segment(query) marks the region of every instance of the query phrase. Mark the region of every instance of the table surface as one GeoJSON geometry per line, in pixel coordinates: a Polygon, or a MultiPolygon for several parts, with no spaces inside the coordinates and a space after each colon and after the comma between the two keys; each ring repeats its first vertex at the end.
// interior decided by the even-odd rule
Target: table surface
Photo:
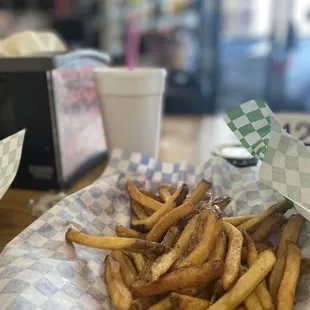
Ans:
{"type": "MultiPolygon", "coordinates": [[[[238,143],[237,139],[232,133],[224,122],[221,117],[215,117],[207,116],[203,117],[185,116],[165,116],[162,123],[160,149],[160,153],[159,157],[161,161],[172,162],[188,161],[190,163],[198,165],[203,163],[209,159],[211,151],[219,144],[230,143],[238,143]]],[[[37,218],[32,216],[27,206],[30,199],[35,199],[45,194],[41,191],[10,189],[4,196],[0,202],[0,250],[11,240],[37,218]]],[[[102,174],[107,163],[103,163],[91,170],[80,179],[69,191],[70,194],[92,183],[102,174]]]]}

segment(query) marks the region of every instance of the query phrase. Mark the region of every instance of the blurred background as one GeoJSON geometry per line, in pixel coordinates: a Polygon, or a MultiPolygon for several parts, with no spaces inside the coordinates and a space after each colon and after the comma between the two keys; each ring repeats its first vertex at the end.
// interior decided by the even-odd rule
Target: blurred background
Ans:
{"type": "Polygon", "coordinates": [[[167,113],[207,114],[220,113],[253,98],[266,100],[274,111],[310,111],[310,1],[304,0],[126,0],[0,0],[0,36],[4,37],[16,31],[50,29],[56,30],[71,48],[86,47],[101,48],[111,55],[115,64],[124,64],[124,40],[128,23],[134,21],[140,33],[140,65],[146,65],[167,67],[169,71],[165,108],[167,113]]]}

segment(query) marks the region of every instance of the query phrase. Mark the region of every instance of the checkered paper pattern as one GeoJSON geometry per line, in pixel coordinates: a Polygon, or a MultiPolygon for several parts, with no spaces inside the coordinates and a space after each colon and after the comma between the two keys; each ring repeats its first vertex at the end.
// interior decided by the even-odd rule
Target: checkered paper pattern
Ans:
{"type": "Polygon", "coordinates": [[[23,130],[1,141],[0,142],[0,199],[1,199],[11,184],[14,179],[16,175],[20,160],[21,156],[23,143],[25,132],[25,130],[23,130]]]}
{"type": "Polygon", "coordinates": [[[303,216],[310,220],[310,153],[303,143],[290,135],[283,129],[270,109],[263,101],[256,101],[252,100],[229,112],[225,118],[225,120],[230,128],[236,135],[240,141],[254,157],[263,160],[259,174],[262,182],[294,202],[297,209],[303,216]]]}
{"type": "MultiPolygon", "coordinates": [[[[200,167],[195,167],[186,163],[169,164],[158,162],[151,158],[135,153],[131,155],[120,150],[115,150],[105,173],[92,185],[66,198],[43,215],[13,240],[4,250],[0,256],[0,309],[21,310],[30,310],[34,309],[55,310],[65,309],[72,310],[114,309],[109,299],[104,281],[104,258],[107,252],[70,244],[64,241],[66,230],[70,227],[96,235],[112,235],[116,225],[128,225],[130,216],[129,198],[125,189],[126,180],[129,176],[140,186],[144,186],[148,189],[156,190],[160,182],[176,185],[186,181],[192,189],[195,184],[203,178],[213,182],[213,190],[216,195],[231,195],[234,199],[226,211],[226,215],[245,215],[259,212],[282,198],[277,192],[268,187],[258,180],[258,168],[254,167],[239,169],[232,166],[222,158],[215,157],[200,167]]],[[[310,224],[305,222],[300,239],[300,243],[305,254],[310,254],[310,224]]],[[[310,285],[304,285],[298,290],[297,297],[298,304],[306,303],[306,306],[299,309],[307,309],[310,304],[310,285]]],[[[303,277],[302,284],[310,284],[310,278],[303,277]]]]}

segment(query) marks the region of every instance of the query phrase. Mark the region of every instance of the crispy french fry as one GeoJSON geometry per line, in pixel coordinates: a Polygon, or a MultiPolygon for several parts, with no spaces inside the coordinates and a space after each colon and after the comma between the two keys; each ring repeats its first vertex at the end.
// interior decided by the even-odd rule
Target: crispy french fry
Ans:
{"type": "Polygon", "coordinates": [[[105,261],[105,277],[106,281],[107,289],[115,306],[119,309],[124,310],[129,310],[132,302],[132,296],[130,292],[125,285],[122,279],[120,268],[120,264],[115,260],[111,256],[107,255],[105,261]]]}
{"type": "Polygon", "coordinates": [[[168,200],[168,201],[163,204],[162,207],[153,214],[147,218],[143,220],[139,220],[133,221],[132,219],[132,224],[137,225],[143,225],[146,229],[150,230],[155,225],[158,220],[173,209],[181,204],[185,198],[188,192],[188,188],[186,184],[182,184],[177,190],[168,200]]]}
{"type": "Polygon", "coordinates": [[[163,204],[160,202],[142,193],[131,180],[128,179],[127,182],[127,189],[131,198],[136,201],[141,205],[148,208],[155,210],[155,211],[161,208],[163,204]]]}
{"type": "Polygon", "coordinates": [[[248,270],[236,283],[232,288],[217,301],[207,309],[210,310],[232,310],[242,304],[243,302],[266,276],[269,273],[276,261],[276,258],[272,250],[266,250],[260,255],[258,260],[248,270]]]}
{"type": "Polygon", "coordinates": [[[149,216],[148,214],[142,206],[136,201],[132,199],[131,198],[131,202],[130,202],[132,210],[133,210],[135,215],[136,215],[138,219],[144,219],[148,217],[149,216]]]}
{"type": "Polygon", "coordinates": [[[130,226],[131,224],[131,228],[139,232],[144,233],[148,232],[150,230],[148,229],[142,224],[141,225],[141,221],[142,221],[144,220],[139,220],[139,219],[134,213],[132,216],[130,226]]]}
{"type": "Polygon", "coordinates": [[[145,272],[144,277],[145,281],[152,282],[158,280],[158,278],[166,272],[181,255],[187,246],[189,241],[191,238],[194,232],[198,218],[198,215],[195,215],[192,219],[191,218],[181,234],[174,247],[170,252],[164,254],[156,259],[150,268],[145,272]]]}
{"type": "Polygon", "coordinates": [[[131,289],[133,296],[138,297],[145,297],[159,294],[172,291],[178,290],[185,287],[192,287],[204,283],[208,283],[222,275],[223,271],[223,263],[220,261],[210,261],[202,265],[193,266],[176,270],[162,276],[156,281],[151,283],[147,283],[142,280],[138,280],[134,282],[131,289]]]}
{"type": "Polygon", "coordinates": [[[211,188],[212,184],[209,182],[205,180],[201,180],[196,187],[189,197],[186,200],[186,202],[189,202],[195,205],[203,198],[207,191],[211,188]]]}
{"type": "Polygon", "coordinates": [[[303,217],[300,215],[292,215],[288,220],[282,232],[281,236],[280,243],[277,253],[277,261],[272,270],[270,275],[269,282],[269,289],[275,304],[277,301],[277,297],[280,284],[283,274],[285,266],[286,240],[288,240],[296,243],[300,232],[303,221],[303,217]]]}
{"type": "Polygon", "coordinates": [[[148,257],[153,258],[157,257],[169,249],[161,244],[139,239],[133,238],[112,237],[104,236],[99,236],[89,235],[75,230],[69,227],[66,234],[66,240],[72,242],[80,244],[86,246],[99,249],[114,250],[123,250],[121,251],[140,253],[148,257]]]}
{"type": "Polygon", "coordinates": [[[164,296],[158,295],[157,296],[145,297],[134,299],[131,305],[130,310],[143,310],[147,309],[153,305],[155,305],[160,299],[164,298],[164,296]]]}
{"type": "Polygon", "coordinates": [[[165,202],[167,202],[168,199],[175,193],[176,189],[169,186],[164,185],[160,185],[159,190],[159,195],[161,199],[165,202]]]}
{"type": "Polygon", "coordinates": [[[228,206],[232,199],[230,196],[222,196],[224,197],[219,197],[213,200],[212,205],[215,206],[215,205],[219,207],[222,211],[228,206]]]}
{"type": "Polygon", "coordinates": [[[138,273],[140,273],[144,268],[145,264],[145,260],[142,254],[138,253],[128,252],[127,254],[131,259],[138,273]]]}
{"type": "Polygon", "coordinates": [[[175,225],[171,227],[170,227],[166,234],[161,243],[166,246],[172,248],[174,247],[181,233],[180,229],[175,225]]]}
{"type": "Polygon", "coordinates": [[[153,193],[147,190],[143,189],[139,190],[141,191],[141,193],[148,197],[149,197],[161,203],[165,202],[160,198],[160,197],[153,193]]]}
{"type": "Polygon", "coordinates": [[[194,297],[196,297],[199,295],[206,295],[205,292],[208,288],[211,283],[203,283],[197,286],[184,288],[177,291],[177,293],[194,297]]]}
{"type": "Polygon", "coordinates": [[[244,301],[244,303],[247,309],[260,310],[264,310],[264,309],[261,304],[259,299],[255,291],[253,291],[244,301]]]}
{"type": "MultiPolygon", "coordinates": [[[[264,310],[274,310],[275,308],[272,298],[267,288],[266,281],[264,280],[256,287],[255,292],[264,310]]],[[[247,244],[247,263],[249,267],[253,266],[254,264],[258,259],[258,253],[256,249],[255,245],[253,241],[246,231],[242,232],[245,240],[247,244]]],[[[249,308],[247,302],[245,302],[246,307],[249,308]]]]}
{"type": "Polygon", "coordinates": [[[227,249],[227,238],[225,232],[222,230],[218,237],[216,245],[213,250],[210,256],[209,260],[222,260],[224,261],[226,255],[227,249]]]}
{"type": "Polygon", "coordinates": [[[224,217],[223,220],[224,221],[229,223],[235,226],[238,226],[245,222],[254,218],[255,218],[255,215],[249,215],[247,216],[242,216],[228,217],[224,217]]]}
{"type": "Polygon", "coordinates": [[[123,252],[119,251],[112,251],[111,254],[112,257],[119,262],[120,265],[120,269],[123,281],[127,288],[130,288],[132,284],[136,279],[137,277],[137,273],[135,268],[133,264],[127,256],[123,252]]]}
{"type": "Polygon", "coordinates": [[[308,258],[303,258],[301,261],[300,271],[300,275],[309,274],[310,272],[310,259],[308,258]]]}
{"type": "Polygon", "coordinates": [[[132,238],[145,239],[145,235],[133,229],[131,229],[125,226],[119,225],[120,226],[116,226],[115,232],[118,237],[128,238],[132,238]]]}
{"type": "Polygon", "coordinates": [[[283,275],[278,293],[278,310],[290,310],[294,308],[294,304],[295,294],[297,283],[300,271],[300,249],[296,243],[287,240],[286,245],[286,260],[285,267],[283,275]]]}
{"type": "Polygon", "coordinates": [[[222,277],[224,290],[227,290],[231,288],[237,279],[239,275],[241,260],[241,254],[243,242],[243,238],[241,232],[235,227],[227,222],[223,222],[223,226],[226,233],[228,237],[228,249],[227,254],[225,260],[225,266],[224,273],[222,277]]]}
{"type": "Polygon", "coordinates": [[[287,210],[293,207],[293,204],[286,200],[283,200],[279,202],[270,207],[258,215],[254,218],[250,220],[245,222],[237,227],[241,230],[245,230],[249,233],[253,233],[258,227],[262,222],[264,222],[267,217],[271,215],[276,213],[280,213],[284,214],[287,210]]]}
{"type": "Polygon", "coordinates": [[[252,239],[255,243],[262,242],[266,241],[270,236],[282,226],[286,223],[287,219],[283,214],[279,213],[272,214],[274,215],[269,216],[262,222],[251,236],[252,239]]]}
{"type": "Polygon", "coordinates": [[[178,223],[179,220],[191,214],[196,210],[193,204],[189,203],[186,203],[172,210],[159,219],[146,236],[146,240],[157,242],[161,240],[163,236],[168,230],[170,227],[178,223]]]}
{"type": "Polygon", "coordinates": [[[208,214],[206,223],[200,239],[193,250],[189,253],[187,257],[186,257],[177,264],[178,268],[188,267],[189,266],[202,264],[207,261],[212,252],[216,241],[221,231],[222,225],[222,219],[218,217],[217,213],[211,209],[208,209],[207,212],[208,214]]]}
{"type": "Polygon", "coordinates": [[[171,310],[175,308],[172,308],[172,307],[170,299],[170,297],[169,295],[167,296],[154,305],[148,308],[148,310],[171,310]]]}
{"type": "Polygon", "coordinates": [[[171,293],[170,296],[171,303],[172,307],[172,309],[177,310],[183,310],[192,309],[199,310],[203,310],[207,309],[210,303],[208,300],[205,300],[185,295],[173,293],[171,293]]]}
{"type": "Polygon", "coordinates": [[[260,252],[261,254],[261,252],[270,248],[273,248],[273,244],[269,241],[264,241],[266,242],[255,243],[255,246],[259,254],[260,252]]]}

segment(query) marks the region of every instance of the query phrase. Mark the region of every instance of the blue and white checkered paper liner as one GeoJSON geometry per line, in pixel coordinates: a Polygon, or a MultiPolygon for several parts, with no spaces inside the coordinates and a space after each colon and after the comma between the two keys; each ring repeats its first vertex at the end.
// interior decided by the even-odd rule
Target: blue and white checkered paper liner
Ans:
{"type": "MultiPolygon", "coordinates": [[[[186,163],[170,164],[158,162],[151,158],[138,154],[127,154],[120,150],[115,150],[108,167],[100,179],[92,185],[66,198],[43,215],[13,240],[4,250],[0,257],[0,309],[21,310],[43,309],[48,310],[68,309],[72,310],[113,309],[109,299],[104,281],[104,258],[107,252],[67,243],[64,240],[66,230],[71,227],[96,235],[113,235],[115,226],[120,224],[125,225],[129,224],[130,215],[129,198],[125,189],[126,180],[129,177],[139,184],[156,191],[160,182],[177,185],[185,181],[192,187],[203,178],[212,181],[215,195],[231,195],[234,199],[226,211],[227,215],[242,215],[258,213],[283,197],[259,181],[256,167],[239,169],[232,166],[222,158],[215,157],[199,168],[186,163]]],[[[303,249],[303,254],[310,254],[310,225],[305,222],[300,239],[300,243],[303,249]]],[[[304,285],[297,295],[298,303],[305,301],[310,304],[310,285],[304,285]]],[[[302,278],[303,283],[308,283],[309,278],[302,278]]]]}
{"type": "Polygon", "coordinates": [[[297,209],[304,217],[310,220],[310,153],[306,146],[299,140],[290,135],[283,129],[281,125],[265,102],[251,100],[230,111],[224,119],[230,128],[236,135],[240,141],[247,149],[251,154],[262,161],[260,172],[260,179],[263,183],[277,191],[282,195],[294,202],[297,209]]]}

